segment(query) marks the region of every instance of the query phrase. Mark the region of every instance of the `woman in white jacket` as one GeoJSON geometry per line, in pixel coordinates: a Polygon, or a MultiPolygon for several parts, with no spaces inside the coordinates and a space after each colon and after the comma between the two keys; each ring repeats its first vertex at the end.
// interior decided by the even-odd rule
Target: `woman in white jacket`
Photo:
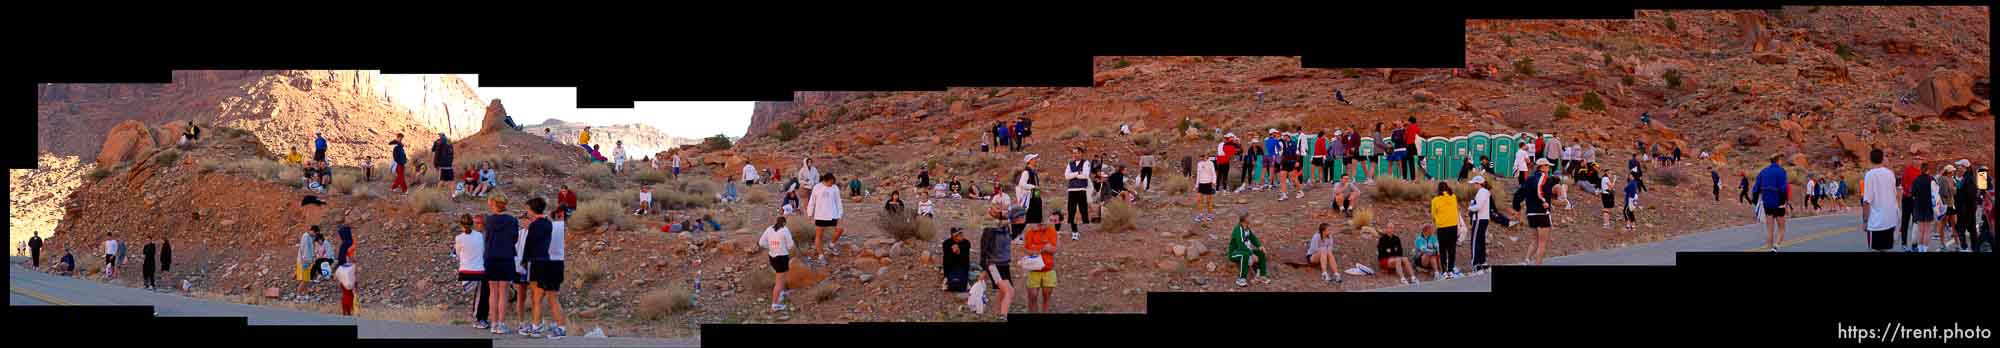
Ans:
{"type": "Polygon", "coordinates": [[[1479,189],[1467,210],[1471,223],[1472,253],[1471,258],[1473,275],[1483,274],[1486,269],[1486,233],[1492,214],[1492,194],[1484,176],[1476,176],[1469,180],[1471,184],[1476,185],[1479,189]]]}
{"type": "MultiPolygon", "coordinates": [[[[840,189],[834,183],[836,178],[830,173],[821,173],[817,179],[818,184],[813,187],[809,200],[806,205],[805,214],[813,218],[815,227],[814,251],[822,265],[826,263],[826,256],[823,245],[836,243],[839,237],[843,234],[844,230],[838,226],[839,220],[843,214],[840,189]],[[824,232],[826,228],[833,228],[832,238],[823,238],[824,232]]],[[[834,253],[838,257],[836,245],[834,253]]]]}

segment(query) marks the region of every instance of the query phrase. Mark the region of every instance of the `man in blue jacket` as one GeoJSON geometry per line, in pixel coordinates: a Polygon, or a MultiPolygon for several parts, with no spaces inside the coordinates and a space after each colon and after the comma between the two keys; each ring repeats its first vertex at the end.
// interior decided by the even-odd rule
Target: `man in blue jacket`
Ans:
{"type": "Polygon", "coordinates": [[[1777,252],[1785,232],[1785,217],[1789,191],[1786,172],[1779,164],[1781,154],[1773,154],[1769,159],[1770,165],[1760,172],[1755,183],[1760,205],[1766,217],[1767,236],[1766,245],[1771,252],[1777,252]]]}
{"type": "Polygon", "coordinates": [[[327,143],[321,134],[316,132],[315,134],[314,147],[314,161],[319,162],[326,162],[325,153],[327,149],[327,143]]]}

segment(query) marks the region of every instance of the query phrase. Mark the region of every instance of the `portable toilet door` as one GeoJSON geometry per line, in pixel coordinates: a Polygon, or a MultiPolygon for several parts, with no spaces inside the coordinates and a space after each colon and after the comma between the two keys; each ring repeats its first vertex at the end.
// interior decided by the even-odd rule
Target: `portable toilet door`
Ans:
{"type": "MultiPolygon", "coordinates": [[[[1357,164],[1372,158],[1375,154],[1375,146],[1361,146],[1357,154],[1365,159],[1356,161],[1357,164]]],[[[1368,170],[1364,170],[1356,169],[1354,177],[1357,182],[1369,180],[1377,173],[1368,170]]],[[[1375,140],[1371,137],[1361,137],[1361,144],[1373,144],[1375,140]]],[[[1368,166],[1379,171],[1381,162],[1379,161],[1371,161],[1368,166]]]]}
{"type": "Polygon", "coordinates": [[[1475,166],[1479,164],[1481,158],[1485,158],[1489,161],[1497,162],[1497,157],[1493,156],[1492,148],[1490,145],[1490,136],[1483,132],[1473,132],[1466,136],[1467,143],[1469,147],[1468,156],[1470,156],[1475,166]]]}
{"type": "Polygon", "coordinates": [[[1490,139],[1490,153],[1494,155],[1492,159],[1495,174],[1506,177],[1514,177],[1517,169],[1514,166],[1514,153],[1519,149],[1516,138],[1509,136],[1501,136],[1490,139]]]}
{"type": "Polygon", "coordinates": [[[1449,173],[1455,174],[1466,169],[1467,163],[1470,162],[1476,165],[1478,157],[1472,153],[1469,139],[1463,136],[1460,136],[1451,138],[1451,152],[1454,159],[1448,163],[1449,173]]]}
{"type": "Polygon", "coordinates": [[[1300,142],[1302,175],[1301,182],[1311,182],[1313,178],[1317,178],[1318,172],[1322,169],[1312,165],[1310,159],[1319,154],[1315,146],[1317,138],[1315,135],[1306,134],[1302,134],[1298,137],[1300,142]]]}
{"type": "Polygon", "coordinates": [[[1451,147],[1451,143],[1447,138],[1439,137],[1433,137],[1425,140],[1422,150],[1425,154],[1425,161],[1423,169],[1430,178],[1437,179],[1443,178],[1456,173],[1448,173],[1448,164],[1456,161],[1453,156],[1454,152],[1451,147]]]}

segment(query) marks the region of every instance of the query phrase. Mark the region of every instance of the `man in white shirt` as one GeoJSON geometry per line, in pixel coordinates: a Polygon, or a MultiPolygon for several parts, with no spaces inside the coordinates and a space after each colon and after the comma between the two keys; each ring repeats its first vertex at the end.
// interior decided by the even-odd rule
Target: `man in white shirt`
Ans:
{"type": "Polygon", "coordinates": [[[673,174],[677,180],[681,173],[682,167],[682,157],[676,152],[672,157],[671,165],[673,174]]]}
{"type": "Polygon", "coordinates": [[[746,189],[753,185],[759,179],[756,167],[752,164],[746,162],[742,169],[744,184],[746,189]]]}
{"type": "Polygon", "coordinates": [[[791,232],[786,226],[786,220],[783,216],[779,216],[773,225],[764,230],[760,238],[760,246],[766,250],[769,257],[769,263],[774,272],[774,284],[771,297],[771,311],[782,311],[786,308],[783,303],[783,290],[785,286],[785,275],[789,270],[790,257],[789,252],[794,246],[794,242],[791,232]]]}
{"type": "Polygon", "coordinates": [[[1876,167],[1866,172],[1862,184],[1864,191],[1861,197],[1865,228],[1868,234],[1870,249],[1880,252],[1890,249],[1894,244],[1894,236],[1892,232],[1897,228],[1900,209],[1895,174],[1890,170],[1882,166],[1884,156],[1882,150],[1874,149],[1869,152],[1869,159],[1876,167]]]}
{"type": "Polygon", "coordinates": [[[1531,142],[1517,147],[1513,168],[1518,179],[1523,180],[1534,170],[1531,166],[1529,161],[1533,156],[1533,146],[1531,142]]]}
{"type": "MultiPolygon", "coordinates": [[[[1038,172],[1034,170],[1034,166],[1037,162],[1038,154],[1029,154],[1024,157],[1024,169],[1017,178],[1014,197],[1018,201],[1026,201],[1031,191],[1038,187],[1038,172]]],[[[1015,206],[1025,206],[1025,204],[1018,204],[1015,206]]]]}
{"type": "MultiPolygon", "coordinates": [[[[805,214],[813,218],[815,227],[815,252],[823,266],[826,260],[825,244],[835,244],[844,231],[838,226],[839,220],[843,215],[840,189],[834,184],[835,178],[831,173],[822,173],[817,179],[818,184],[813,186],[805,214]],[[823,238],[824,232],[826,228],[832,228],[834,232],[831,238],[823,238]]],[[[838,257],[838,249],[837,244],[832,253],[838,257]]]]}

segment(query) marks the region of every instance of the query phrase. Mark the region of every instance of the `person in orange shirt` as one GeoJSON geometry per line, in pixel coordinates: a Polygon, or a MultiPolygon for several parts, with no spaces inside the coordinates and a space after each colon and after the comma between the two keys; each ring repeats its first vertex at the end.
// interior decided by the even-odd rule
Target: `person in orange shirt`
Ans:
{"type": "Polygon", "coordinates": [[[1054,265],[1053,256],[1057,249],[1059,235],[1054,226],[1062,223],[1062,213],[1051,214],[1049,224],[1036,224],[1024,234],[1024,250],[1039,256],[1043,264],[1040,269],[1029,271],[1027,284],[1028,308],[1030,312],[1050,313],[1053,291],[1057,283],[1053,269],[1054,265]]]}

